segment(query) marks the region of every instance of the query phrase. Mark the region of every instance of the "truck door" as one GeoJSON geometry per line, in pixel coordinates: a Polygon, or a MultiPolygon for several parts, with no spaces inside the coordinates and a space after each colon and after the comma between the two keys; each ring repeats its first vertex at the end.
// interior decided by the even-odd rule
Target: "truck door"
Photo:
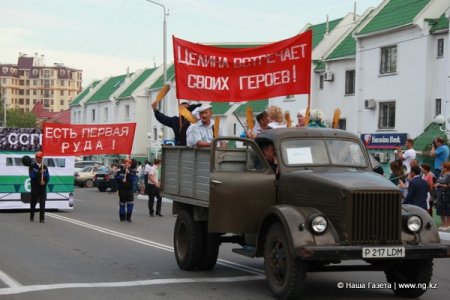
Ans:
{"type": "Polygon", "coordinates": [[[256,233],[260,222],[265,210],[276,203],[276,177],[270,166],[264,158],[260,149],[253,141],[245,139],[229,138],[215,139],[213,146],[213,154],[211,164],[210,198],[208,224],[209,232],[256,233]]]}

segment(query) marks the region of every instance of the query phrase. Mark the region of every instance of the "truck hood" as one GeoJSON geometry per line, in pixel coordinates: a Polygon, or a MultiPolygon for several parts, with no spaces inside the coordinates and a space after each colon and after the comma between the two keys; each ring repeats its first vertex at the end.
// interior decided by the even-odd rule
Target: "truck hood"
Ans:
{"type": "Polygon", "coordinates": [[[296,171],[281,175],[280,184],[286,183],[288,185],[295,184],[293,185],[306,184],[310,189],[311,186],[320,186],[323,188],[335,188],[349,190],[399,190],[394,184],[384,177],[376,173],[370,171],[351,168],[324,168],[322,169],[296,171]]]}

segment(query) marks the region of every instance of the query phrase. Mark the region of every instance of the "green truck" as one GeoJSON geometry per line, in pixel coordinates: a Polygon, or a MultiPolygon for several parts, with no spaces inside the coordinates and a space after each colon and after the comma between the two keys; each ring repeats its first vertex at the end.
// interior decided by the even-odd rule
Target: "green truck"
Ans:
{"type": "Polygon", "coordinates": [[[176,146],[164,146],[162,153],[162,189],[164,196],[173,200],[173,213],[177,216],[174,232],[175,259],[182,270],[209,270],[215,267],[221,243],[234,243],[240,246],[233,252],[251,257],[263,257],[267,282],[276,299],[298,299],[305,285],[307,272],[317,271],[350,270],[368,270],[385,271],[387,284],[397,296],[418,297],[425,292],[432,277],[433,259],[449,257],[449,246],[441,244],[436,226],[427,212],[420,207],[402,204],[402,192],[387,179],[373,172],[368,153],[358,136],[346,131],[322,128],[287,128],[267,131],[253,140],[233,137],[216,138],[209,149],[193,149],[176,146]],[[275,171],[266,159],[262,149],[269,144],[274,146],[279,168],[275,171]],[[416,288],[405,288],[399,283],[417,283],[416,288]],[[362,263],[340,264],[345,260],[355,260],[362,263]]]}

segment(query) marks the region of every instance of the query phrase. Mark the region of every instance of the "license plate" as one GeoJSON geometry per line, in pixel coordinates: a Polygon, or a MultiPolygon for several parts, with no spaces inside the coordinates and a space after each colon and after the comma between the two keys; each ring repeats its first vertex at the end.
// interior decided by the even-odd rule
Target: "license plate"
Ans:
{"type": "Polygon", "coordinates": [[[362,257],[365,258],[388,258],[405,257],[405,248],[403,247],[364,247],[362,250],[362,257]]]}

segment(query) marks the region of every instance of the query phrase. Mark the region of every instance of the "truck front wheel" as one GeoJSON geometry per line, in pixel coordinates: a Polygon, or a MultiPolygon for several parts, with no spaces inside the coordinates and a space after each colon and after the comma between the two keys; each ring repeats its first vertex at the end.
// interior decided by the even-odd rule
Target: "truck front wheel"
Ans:
{"type": "Polygon", "coordinates": [[[276,298],[285,300],[290,299],[297,299],[302,292],[306,282],[306,271],[307,267],[306,263],[293,255],[288,243],[287,237],[283,227],[280,223],[275,223],[270,228],[266,237],[264,249],[265,269],[267,281],[272,292],[276,298]]]}
{"type": "Polygon", "coordinates": [[[387,280],[390,284],[393,291],[397,296],[409,298],[415,298],[420,296],[425,293],[432,277],[433,267],[433,263],[432,259],[422,259],[420,260],[406,260],[398,262],[388,262],[385,272],[387,280]]]}
{"type": "Polygon", "coordinates": [[[202,247],[202,232],[201,223],[194,220],[191,213],[183,209],[178,215],[176,221],[174,231],[174,250],[177,263],[180,269],[185,270],[192,270],[196,269],[200,262],[202,247]]]}

